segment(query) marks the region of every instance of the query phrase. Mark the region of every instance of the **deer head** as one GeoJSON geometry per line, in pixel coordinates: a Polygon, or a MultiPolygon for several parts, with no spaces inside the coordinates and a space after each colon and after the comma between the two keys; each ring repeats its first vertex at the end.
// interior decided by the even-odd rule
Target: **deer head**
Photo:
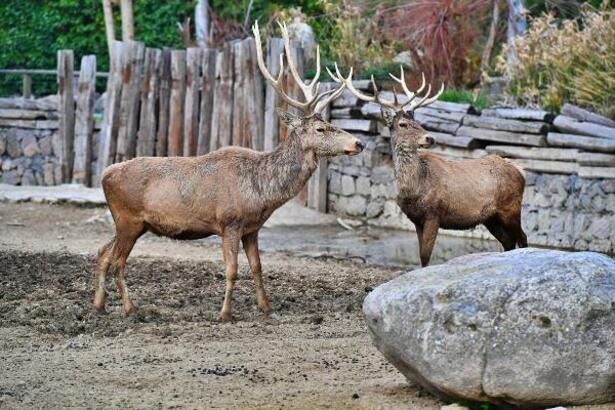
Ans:
{"type": "Polygon", "coordinates": [[[430,97],[431,89],[430,84],[424,95],[417,100],[418,95],[425,89],[426,83],[424,74],[422,74],[422,85],[414,92],[410,91],[405,81],[403,66],[400,66],[400,78],[388,73],[392,79],[401,85],[407,100],[402,102],[398,98],[394,88],[393,101],[383,100],[380,96],[373,75],[371,79],[374,95],[370,96],[358,91],[352,84],[353,69],[351,68],[347,77],[342,76],[336,63],[335,65],[336,75],[327,68],[328,73],[335,82],[345,85],[355,96],[364,101],[376,103],[380,105],[383,121],[390,129],[396,145],[402,145],[413,150],[420,148],[428,148],[434,144],[434,140],[414,119],[414,110],[420,107],[428,105],[437,100],[444,90],[444,83],[434,96],[430,97]]]}
{"type": "Polygon", "coordinates": [[[331,157],[343,154],[350,155],[357,155],[363,150],[364,144],[358,139],[347,132],[323,120],[320,114],[325,107],[333,100],[341,95],[346,85],[340,82],[340,87],[323,92],[319,92],[320,60],[319,46],[316,50],[316,72],[314,78],[307,84],[302,80],[292,59],[290,40],[286,25],[278,22],[282,34],[286,57],[291,74],[301,90],[305,98],[304,102],[299,101],[285,93],[282,86],[282,78],[284,71],[284,54],[280,54],[280,67],[277,79],[270,73],[264,62],[261,38],[257,21],[252,28],[256,43],[258,65],[262,74],[279,96],[291,106],[297,108],[301,113],[295,114],[278,109],[278,114],[281,120],[286,123],[289,129],[289,138],[299,138],[303,150],[312,152],[321,158],[331,157]]]}

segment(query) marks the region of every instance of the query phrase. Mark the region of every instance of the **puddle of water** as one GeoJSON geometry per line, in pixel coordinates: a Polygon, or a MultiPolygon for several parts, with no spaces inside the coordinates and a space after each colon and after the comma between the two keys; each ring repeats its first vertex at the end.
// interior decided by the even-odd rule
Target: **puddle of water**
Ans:
{"type": "MultiPolygon", "coordinates": [[[[349,231],[337,226],[307,226],[305,227],[279,227],[261,230],[259,237],[259,247],[264,252],[281,252],[299,256],[328,257],[353,260],[388,267],[413,268],[420,266],[418,241],[414,232],[375,228],[363,228],[349,231]]],[[[495,241],[465,238],[458,238],[441,235],[437,238],[430,264],[439,264],[458,256],[479,252],[494,251],[502,251],[501,245],[495,241]]]]}

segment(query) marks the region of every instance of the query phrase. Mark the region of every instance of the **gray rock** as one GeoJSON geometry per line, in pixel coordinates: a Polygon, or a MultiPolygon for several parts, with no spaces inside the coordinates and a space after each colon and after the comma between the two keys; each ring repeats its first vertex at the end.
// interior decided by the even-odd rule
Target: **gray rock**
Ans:
{"type": "Polygon", "coordinates": [[[606,216],[600,217],[593,218],[589,227],[585,232],[584,237],[589,240],[593,238],[601,239],[605,239],[609,237],[610,233],[610,221],[613,216],[606,216]]]}
{"type": "Polygon", "coordinates": [[[384,205],[384,200],[380,199],[371,199],[367,205],[365,214],[367,218],[373,218],[378,216],[383,213],[384,205]]]}
{"type": "Polygon", "coordinates": [[[615,370],[615,262],[605,255],[589,252],[570,253],[560,251],[526,248],[503,253],[474,254],[454,259],[445,264],[418,270],[401,276],[377,288],[368,295],[363,304],[363,312],[375,345],[407,378],[446,400],[482,401],[523,406],[544,406],[609,403],[615,401],[613,385],[615,370]]]}
{"type": "Polygon", "coordinates": [[[608,179],[601,182],[601,187],[604,192],[608,194],[615,194],[615,179],[608,179]]]}
{"type": "Polygon", "coordinates": [[[34,172],[30,169],[26,169],[21,179],[21,185],[36,185],[36,180],[34,174],[34,172]]]}
{"type": "Polygon", "coordinates": [[[45,156],[51,156],[53,152],[51,138],[50,136],[46,136],[39,139],[38,143],[40,150],[41,153],[45,156]]]}
{"type": "Polygon", "coordinates": [[[7,144],[7,138],[5,134],[3,133],[4,134],[0,134],[0,155],[2,155],[5,153],[7,144]]]}
{"type": "Polygon", "coordinates": [[[33,157],[35,155],[40,153],[41,151],[38,144],[36,137],[32,136],[28,136],[23,138],[21,142],[22,148],[22,150],[25,156],[29,157],[33,157]]]}
{"type": "Polygon", "coordinates": [[[526,183],[526,187],[527,186],[535,185],[537,176],[537,174],[532,172],[526,172],[525,179],[526,183]]]}
{"type": "Polygon", "coordinates": [[[54,163],[50,162],[47,162],[43,164],[43,176],[44,184],[48,186],[50,186],[55,185],[55,181],[54,172],[55,167],[54,163]]]}
{"type": "Polygon", "coordinates": [[[8,137],[7,138],[6,150],[8,154],[11,158],[16,158],[20,157],[23,153],[20,142],[16,134],[14,133],[9,133],[8,137]]]}
{"type": "Polygon", "coordinates": [[[346,175],[342,175],[341,181],[342,191],[342,195],[349,196],[355,193],[355,184],[354,179],[352,176],[346,175]]]}
{"type": "Polygon", "coordinates": [[[9,158],[7,158],[3,160],[2,165],[2,171],[8,171],[16,167],[16,163],[11,159],[9,158]]]}
{"type": "Polygon", "coordinates": [[[336,204],[336,209],[348,215],[355,216],[361,216],[365,213],[366,209],[367,203],[365,198],[357,195],[350,197],[340,197],[336,204]]]}
{"type": "Polygon", "coordinates": [[[11,171],[6,171],[2,173],[2,183],[13,185],[17,185],[21,182],[21,177],[17,170],[9,170],[11,171]]]}
{"type": "Polygon", "coordinates": [[[414,62],[412,54],[408,51],[403,51],[399,53],[393,58],[393,62],[399,64],[403,64],[409,68],[413,68],[414,66],[414,62]]]}
{"type": "Polygon", "coordinates": [[[372,183],[377,184],[384,184],[392,182],[395,178],[393,168],[385,166],[381,166],[372,169],[372,173],[371,177],[372,183]]]}
{"type": "Polygon", "coordinates": [[[367,196],[370,195],[371,188],[371,184],[370,180],[371,179],[364,176],[359,176],[356,181],[356,192],[359,194],[367,196]]]}
{"type": "Polygon", "coordinates": [[[329,186],[328,191],[335,194],[339,194],[342,192],[341,179],[341,174],[338,172],[333,171],[332,173],[330,170],[329,182],[329,186]]]}

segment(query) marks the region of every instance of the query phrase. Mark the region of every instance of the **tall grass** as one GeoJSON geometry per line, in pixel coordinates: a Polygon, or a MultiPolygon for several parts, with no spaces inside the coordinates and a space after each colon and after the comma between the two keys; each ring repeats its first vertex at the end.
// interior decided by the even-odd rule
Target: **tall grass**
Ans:
{"type": "Polygon", "coordinates": [[[559,21],[549,14],[533,19],[526,36],[516,39],[515,44],[520,61],[515,67],[508,67],[506,63],[506,48],[498,58],[498,70],[508,73],[510,80],[506,92],[519,103],[539,106],[556,111],[566,102],[571,102],[615,119],[615,10],[609,9],[606,1],[601,10],[592,9],[584,11],[579,19],[559,21]]]}

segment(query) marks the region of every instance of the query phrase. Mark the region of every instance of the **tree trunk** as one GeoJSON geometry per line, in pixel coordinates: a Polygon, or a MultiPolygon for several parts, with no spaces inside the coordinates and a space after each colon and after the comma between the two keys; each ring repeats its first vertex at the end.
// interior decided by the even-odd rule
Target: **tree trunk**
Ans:
{"type": "Polygon", "coordinates": [[[480,65],[482,73],[487,73],[491,56],[491,54],[495,41],[497,31],[497,27],[499,19],[499,0],[493,0],[493,13],[492,20],[487,41],[481,57],[481,65],[480,65]]]}
{"type": "Polygon", "coordinates": [[[112,8],[110,0],[102,0],[104,17],[106,36],[108,46],[110,63],[109,61],[109,67],[111,67],[111,60],[113,57],[113,43],[115,39],[114,27],[113,18],[112,8]]]}
{"type": "Polygon", "coordinates": [[[515,37],[524,35],[527,28],[526,11],[522,0],[507,0],[509,8],[507,38],[509,46],[508,57],[507,55],[509,68],[514,66],[517,62],[518,58],[514,42],[515,37]]]}
{"type": "Polygon", "coordinates": [[[195,8],[195,33],[197,41],[198,46],[205,49],[208,45],[209,21],[208,6],[208,0],[197,0],[195,8]]]}
{"type": "Polygon", "coordinates": [[[121,9],[122,31],[122,41],[130,41],[134,40],[133,8],[132,0],[121,0],[121,9]]]}

